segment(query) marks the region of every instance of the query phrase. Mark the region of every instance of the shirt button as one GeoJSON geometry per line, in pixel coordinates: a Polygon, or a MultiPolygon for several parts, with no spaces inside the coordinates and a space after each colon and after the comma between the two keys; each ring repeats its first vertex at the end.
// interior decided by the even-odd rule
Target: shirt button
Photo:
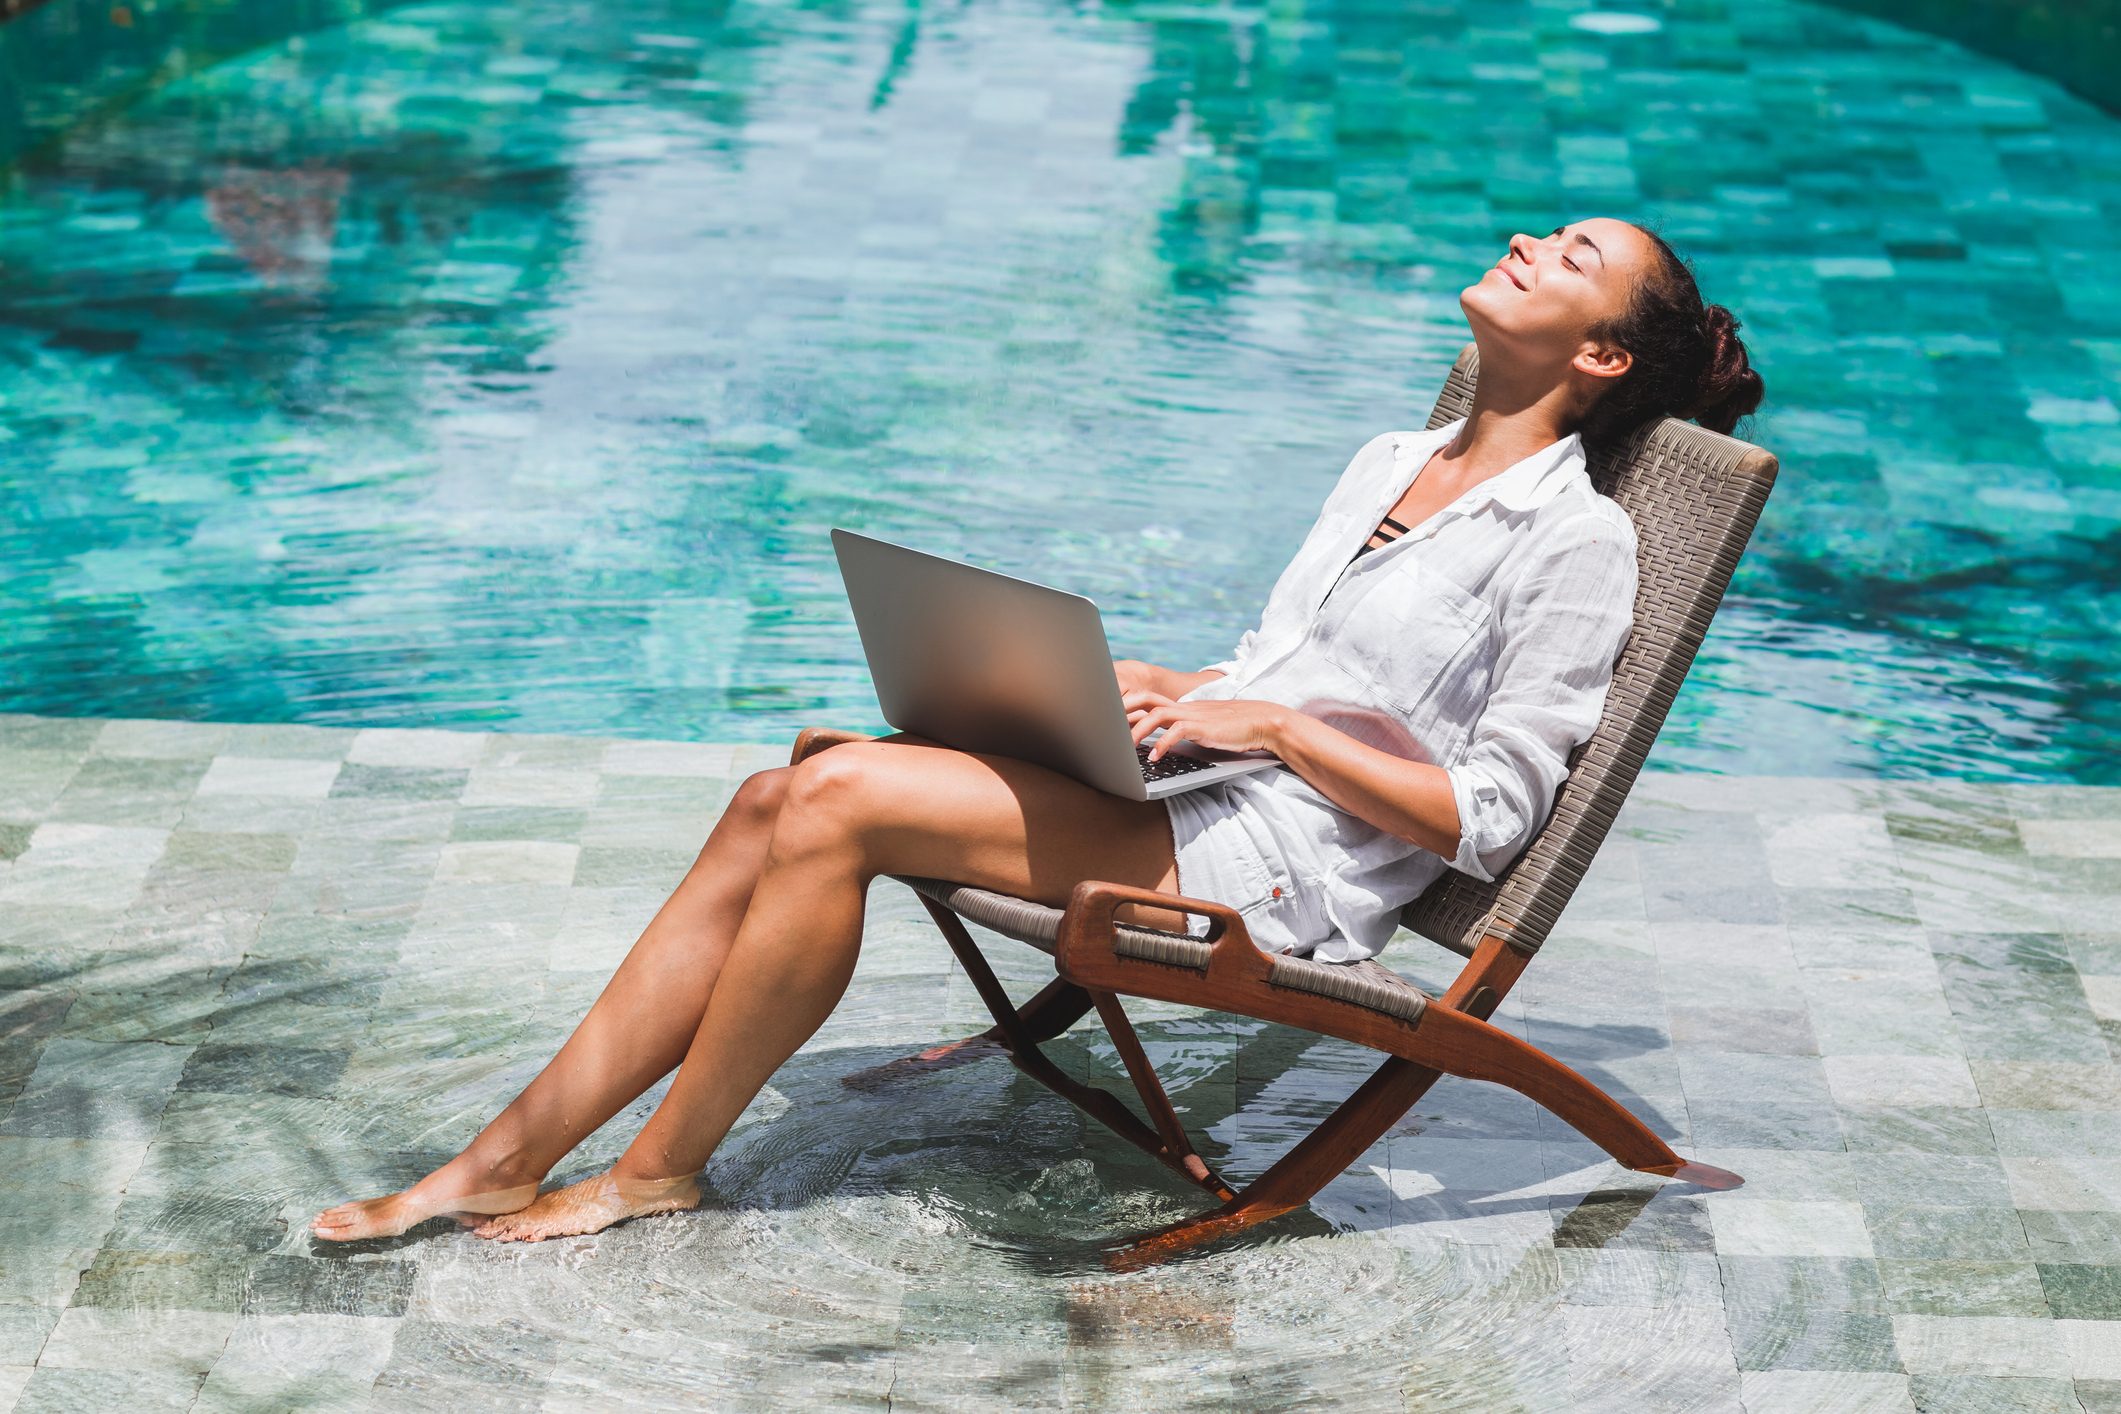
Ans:
{"type": "Polygon", "coordinates": [[[1275,886],[1272,891],[1272,897],[1279,898],[1282,894],[1282,890],[1279,886],[1275,886]]]}

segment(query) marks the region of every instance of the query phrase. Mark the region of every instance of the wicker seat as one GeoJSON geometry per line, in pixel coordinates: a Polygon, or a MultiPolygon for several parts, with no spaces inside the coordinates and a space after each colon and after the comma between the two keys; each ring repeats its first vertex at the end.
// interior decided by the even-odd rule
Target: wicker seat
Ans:
{"type": "MultiPolygon", "coordinates": [[[[1334,965],[1297,957],[1273,956],[1270,985],[1340,1000],[1405,1019],[1415,1018],[1430,999],[1421,990],[1375,961],[1334,965]]],[[[891,876],[964,919],[1052,954],[1065,910],[984,889],[915,876],[891,876]]],[[[1113,947],[1121,956],[1204,972],[1208,966],[1213,947],[1194,936],[1117,922],[1113,947]]]]}
{"type": "MultiPolygon", "coordinates": [[[[1771,489],[1778,463],[1767,451],[1671,418],[1590,457],[1593,483],[1628,511],[1637,529],[1641,570],[1634,622],[1596,730],[1574,754],[1547,821],[1524,852],[1492,882],[1450,870],[1400,913],[1403,927],[1470,960],[1443,996],[1432,998],[1376,961],[1344,967],[1259,952],[1239,912],[1223,904],[1100,881],[1080,882],[1063,909],[941,880],[895,876],[915,890],[997,1020],[990,1031],[850,1079],[869,1084],[997,1051],[1223,1201],[1219,1209],[1144,1238],[1113,1254],[1114,1265],[1141,1264],[1298,1208],[1378,1138],[1445,1073],[1506,1084],[1550,1109],[1629,1168],[1715,1187],[1735,1186],[1738,1176],[1683,1160],[1633,1114],[1559,1060],[1486,1021],[1547,938],[1613,823],[1684,680],[1771,489]],[[1236,1012],[1354,1041],[1384,1053],[1380,1067],[1354,1094],[1241,1193],[1233,1191],[1194,1151],[1119,1001],[1130,995],[1236,1012]],[[1146,1124],[1113,1097],[1059,1072],[1038,1047],[1096,1008],[1150,1115],[1146,1124]],[[1021,1007],[1010,1001],[965,927],[966,920],[1054,953],[1057,977],[1021,1007]],[[1116,909],[1131,904],[1205,915],[1206,938],[1119,922],[1116,909]]],[[[1433,428],[1467,413],[1477,373],[1476,349],[1465,347],[1429,419],[1433,428]]],[[[812,727],[797,739],[791,760],[860,735],[812,727]]]]}

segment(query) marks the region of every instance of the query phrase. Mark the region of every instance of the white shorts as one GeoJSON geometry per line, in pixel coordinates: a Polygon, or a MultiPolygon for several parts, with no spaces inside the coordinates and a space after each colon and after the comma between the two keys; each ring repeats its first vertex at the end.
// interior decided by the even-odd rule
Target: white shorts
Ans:
{"type": "MultiPolygon", "coordinates": [[[[1301,887],[1258,813],[1230,800],[1221,784],[1165,796],[1179,881],[1178,892],[1189,897],[1227,904],[1240,912],[1254,943],[1265,951],[1307,954],[1335,930],[1325,915],[1321,890],[1301,887]]],[[[1204,937],[1210,922],[1205,916],[1189,915],[1188,932],[1204,937]]]]}

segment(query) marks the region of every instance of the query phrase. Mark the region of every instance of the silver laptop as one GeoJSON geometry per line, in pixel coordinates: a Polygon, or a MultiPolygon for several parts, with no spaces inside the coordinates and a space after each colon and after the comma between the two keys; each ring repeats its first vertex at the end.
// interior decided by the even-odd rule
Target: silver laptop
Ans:
{"type": "Polygon", "coordinates": [[[1148,801],[1281,764],[1270,752],[1217,752],[1181,741],[1153,764],[1146,757],[1161,730],[1136,747],[1098,609],[1089,598],[835,527],[831,537],[885,720],[895,728],[957,748],[1036,762],[1111,794],[1148,801]]]}

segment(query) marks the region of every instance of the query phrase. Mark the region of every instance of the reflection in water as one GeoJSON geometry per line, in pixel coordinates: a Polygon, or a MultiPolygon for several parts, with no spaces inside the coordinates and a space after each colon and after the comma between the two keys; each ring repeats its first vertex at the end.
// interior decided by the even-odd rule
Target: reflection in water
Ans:
{"type": "Polygon", "coordinates": [[[237,255],[265,288],[314,291],[324,283],[336,234],[339,201],[346,188],[347,174],[344,170],[287,169],[283,170],[251,169],[231,166],[205,195],[209,217],[237,255]]]}
{"type": "Polygon", "coordinates": [[[780,740],[805,723],[879,727],[824,531],[835,522],[1093,595],[1118,653],[1188,666],[1222,657],[1259,608],[1348,453],[1380,427],[1417,426],[1463,334],[1454,295],[1514,231],[1593,211],[1653,215],[1746,322],[1774,396],[1755,433],[1785,457],[1785,479],[1656,759],[1666,766],[1817,773],[1932,771],[2110,780],[2116,715],[2115,276],[2099,245],[2121,125],[2039,82],[1878,25],[1791,3],[1693,5],[1646,29],[1517,4],[1293,13],[1113,5],[1088,15],[1024,0],[952,12],[541,2],[407,7],[288,41],[243,5],[203,11],[162,84],[121,105],[47,85],[32,95],[46,136],[0,174],[0,349],[12,371],[0,423],[0,642],[14,663],[0,706],[62,712],[330,722],[495,723],[661,737],[780,740]]]}

